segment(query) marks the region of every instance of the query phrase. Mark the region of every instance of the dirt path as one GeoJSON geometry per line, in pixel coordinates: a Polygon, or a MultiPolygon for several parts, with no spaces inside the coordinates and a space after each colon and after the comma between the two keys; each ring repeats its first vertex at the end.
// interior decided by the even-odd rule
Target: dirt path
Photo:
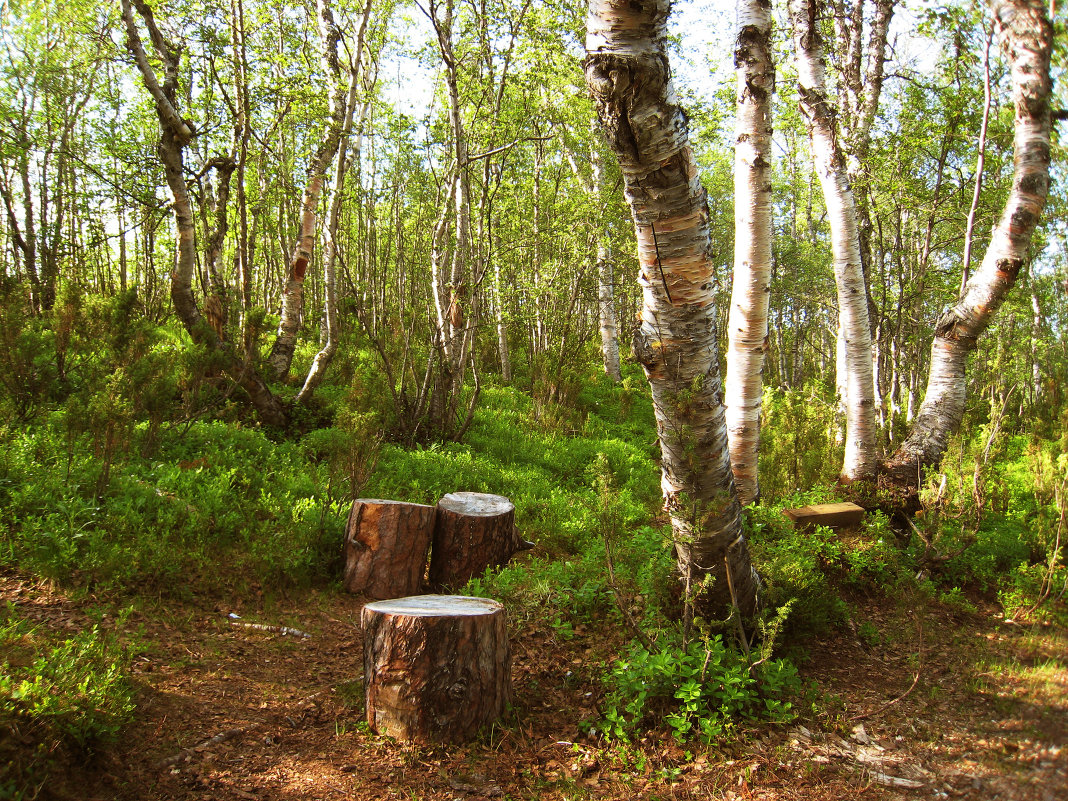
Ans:
{"type": "MultiPolygon", "coordinates": [[[[864,641],[847,631],[809,645],[803,674],[814,682],[815,703],[823,711],[804,725],[747,728],[741,738],[724,747],[681,746],[665,735],[649,735],[636,744],[610,746],[584,733],[580,722],[597,720],[602,664],[621,648],[620,632],[581,626],[563,633],[530,619],[512,619],[514,710],[477,744],[445,748],[404,747],[370,733],[363,722],[358,599],[331,594],[311,593],[272,604],[144,606],[127,624],[146,648],[133,662],[140,693],[137,717],[120,741],[84,764],[70,764],[64,780],[44,789],[43,797],[91,799],[433,799],[836,799],[959,798],[1052,801],[1068,798],[1068,638],[1063,631],[1007,625],[987,615],[953,616],[928,610],[921,621],[862,607],[864,641]],[[289,626],[310,637],[251,628],[246,623],[289,626]],[[906,698],[886,705],[912,687],[906,698]]],[[[13,601],[21,615],[62,631],[74,631],[88,622],[82,609],[48,587],[0,576],[0,602],[13,601]]]]}

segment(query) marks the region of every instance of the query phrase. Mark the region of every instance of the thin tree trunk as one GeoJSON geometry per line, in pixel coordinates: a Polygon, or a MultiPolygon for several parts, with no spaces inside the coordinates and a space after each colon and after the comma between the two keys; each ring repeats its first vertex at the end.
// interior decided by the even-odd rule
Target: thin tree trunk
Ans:
{"type": "Polygon", "coordinates": [[[295,404],[306,402],[321,383],[338,348],[338,322],[336,264],[338,252],[338,233],[343,202],[345,178],[348,168],[347,151],[361,82],[365,84],[367,94],[361,107],[354,149],[354,159],[358,165],[364,126],[371,100],[372,82],[362,80],[361,72],[364,39],[373,0],[367,0],[356,40],[357,52],[355,62],[349,69],[349,87],[344,106],[343,123],[336,155],[336,165],[327,221],[323,235],[323,305],[324,315],[320,349],[314,357],[302,387],[294,399],[295,404]]]}
{"type": "Polygon", "coordinates": [[[1001,43],[1010,65],[1014,108],[1014,166],[1013,185],[980,267],[969,279],[959,301],[939,318],[936,326],[926,393],[909,436],[883,466],[894,484],[915,490],[922,478],[922,470],[940,464],[951,435],[960,427],[964,412],[966,388],[965,373],[968,355],[976,349],[978,337],[985,331],[1011,289],[1027,257],[1028,248],[1046,202],[1049,184],[1051,115],[1050,111],[1052,27],[1043,0],[1012,0],[994,3],[994,14],[1001,32],[1001,43]]]}
{"type": "Polygon", "coordinates": [[[984,51],[984,105],[977,147],[977,156],[976,171],[971,204],[968,215],[965,236],[962,276],[959,294],[962,298],[970,276],[974,236],[974,227],[983,183],[987,134],[992,100],[990,66],[990,50],[995,28],[992,22],[986,41],[984,51]]]}
{"type": "Polygon", "coordinates": [[[775,74],[771,51],[771,5],[769,0],[739,0],[737,6],[738,30],[735,54],[737,73],[737,130],[735,156],[735,255],[728,335],[726,394],[726,420],[733,473],[742,505],[755,502],[759,498],[758,461],[764,359],[767,343],[772,256],[772,216],[771,151],[773,123],[771,97],[774,90],[775,74]]]}
{"type": "Polygon", "coordinates": [[[675,101],[666,49],[669,0],[590,0],[584,71],[609,143],[620,162],[636,232],[643,299],[640,328],[635,335],[634,350],[650,381],[662,456],[662,486],[666,509],[671,517],[679,567],[689,595],[700,591],[699,606],[717,615],[736,604],[745,616],[757,609],[759,578],[751,565],[730,465],[718,359],[707,198],[687,139],[685,114],[675,101]]]}
{"type": "Polygon", "coordinates": [[[252,305],[251,261],[253,248],[250,242],[245,179],[249,140],[251,136],[250,109],[247,87],[247,60],[245,40],[244,0],[231,0],[231,25],[234,74],[234,100],[236,116],[233,135],[236,158],[236,199],[238,231],[234,258],[236,266],[239,300],[238,338],[242,345],[242,354],[245,359],[250,358],[251,336],[249,329],[249,315],[252,305]]]}
{"type": "Polygon", "coordinates": [[[606,373],[616,384],[622,381],[620,362],[617,319],[616,321],[613,270],[610,250],[604,240],[600,236],[597,248],[598,306],[598,317],[603,364],[606,373]]]}
{"type": "Polygon", "coordinates": [[[801,110],[809,130],[815,168],[822,187],[830,226],[846,377],[846,443],[841,479],[846,482],[874,478],[878,465],[878,455],[870,324],[865,283],[859,246],[856,211],[834,120],[835,112],[826,95],[822,44],[818,29],[819,0],[791,0],[790,11],[797,61],[801,110]]]}
{"type": "Polygon", "coordinates": [[[321,55],[324,70],[332,82],[330,101],[331,116],[324,133],[324,139],[311,158],[301,205],[301,224],[293,254],[289,264],[277,334],[268,359],[271,371],[276,379],[284,379],[289,372],[296,345],[303,303],[303,290],[306,272],[313,254],[316,223],[316,212],[326,172],[337,151],[345,123],[346,89],[342,81],[338,47],[342,34],[335,22],[329,0],[315,0],[320,33],[321,55]]]}

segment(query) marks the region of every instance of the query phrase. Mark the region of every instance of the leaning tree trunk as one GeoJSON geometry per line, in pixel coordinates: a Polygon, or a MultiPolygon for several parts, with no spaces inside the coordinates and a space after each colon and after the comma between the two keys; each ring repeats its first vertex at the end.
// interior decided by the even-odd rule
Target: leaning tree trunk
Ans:
{"type": "Polygon", "coordinates": [[[762,391],[762,373],[767,336],[771,275],[772,212],[771,156],[772,134],[772,93],[776,82],[771,50],[772,14],[769,0],[739,0],[737,10],[739,29],[735,53],[737,72],[737,132],[735,158],[735,253],[731,305],[729,314],[726,395],[726,418],[732,468],[741,504],[746,505],[759,498],[758,460],[762,391]]]}
{"type": "Polygon", "coordinates": [[[330,101],[331,114],[323,140],[311,158],[301,206],[301,223],[294,252],[290,261],[287,281],[283,294],[281,314],[277,334],[268,358],[268,363],[275,378],[284,379],[289,372],[295,350],[303,301],[303,288],[307,269],[313,253],[318,205],[327,170],[337,151],[345,125],[346,107],[346,88],[342,81],[338,47],[342,34],[335,22],[329,0],[317,0],[316,4],[320,33],[322,63],[332,82],[330,101]]]}
{"type": "Polygon", "coordinates": [[[979,269],[970,277],[957,303],[940,317],[936,325],[927,390],[909,436],[883,466],[893,484],[913,490],[918,488],[924,469],[940,464],[950,436],[959,428],[964,414],[966,386],[965,375],[967,358],[1006,297],[1026,259],[1034,230],[1045,206],[1049,185],[1051,112],[1050,103],[1051,86],[1050,65],[1053,30],[1043,0],[1010,0],[993,4],[1001,34],[1003,47],[1010,66],[1014,107],[1014,172],[1012,189],[979,269]]]}
{"type": "Polygon", "coordinates": [[[178,112],[176,105],[180,52],[166,40],[157,26],[151,7],[139,0],[122,0],[122,12],[127,34],[127,47],[133,56],[145,84],[153,99],[161,131],[158,151],[164,167],[166,181],[172,193],[177,235],[175,266],[171,276],[171,296],[176,313],[193,340],[211,348],[222,355],[224,369],[246,392],[263,420],[273,425],[286,425],[287,419],[282,402],[273,394],[255,369],[238,358],[231,346],[221,340],[204,319],[197,306],[192,287],[192,279],[196,262],[194,218],[184,175],[184,149],[196,132],[178,112]],[[146,25],[156,56],[162,64],[164,73],[162,85],[147,56],[134,18],[132,6],[136,8],[146,25]]]}
{"type": "Polygon", "coordinates": [[[688,142],[685,114],[675,99],[666,50],[668,0],[591,0],[587,26],[585,75],[608,140],[620,163],[636,232],[643,299],[640,329],[635,333],[634,350],[650,382],[662,455],[662,485],[666,509],[671,516],[679,568],[689,591],[704,588],[706,575],[714,579],[697,603],[702,609],[717,615],[732,607],[732,594],[745,615],[756,610],[759,579],[751,565],[730,465],[717,350],[708,202],[688,142]]]}
{"type": "MultiPolygon", "coordinates": [[[[337,350],[339,336],[338,319],[336,265],[338,258],[338,235],[344,192],[345,179],[348,169],[347,153],[361,78],[360,74],[363,48],[372,2],[367,0],[356,40],[357,53],[355,62],[350,69],[350,83],[343,113],[343,125],[336,150],[336,165],[326,224],[323,235],[324,341],[313,360],[301,389],[294,399],[294,404],[306,403],[323,380],[337,350]]],[[[371,102],[369,86],[361,108],[354,150],[358,161],[366,116],[371,102]]]]}
{"type": "Polygon", "coordinates": [[[809,131],[814,165],[823,191],[831,233],[832,254],[838,297],[840,336],[844,343],[846,427],[846,445],[841,477],[844,482],[874,478],[878,465],[878,455],[871,339],[866,290],[859,245],[856,210],[835,123],[835,111],[827,96],[822,45],[818,27],[819,0],[790,0],[790,14],[797,60],[800,106],[809,131]]]}

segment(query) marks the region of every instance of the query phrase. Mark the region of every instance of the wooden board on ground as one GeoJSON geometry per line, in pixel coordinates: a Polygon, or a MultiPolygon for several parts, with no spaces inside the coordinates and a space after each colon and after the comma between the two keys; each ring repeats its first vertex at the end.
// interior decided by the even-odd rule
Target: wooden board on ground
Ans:
{"type": "Polygon", "coordinates": [[[369,603],[362,610],[366,718],[371,730],[403,740],[430,743],[468,741],[503,714],[511,693],[510,654],[504,606],[495,600],[465,596],[425,595],[369,603]]]}
{"type": "Polygon", "coordinates": [[[817,504],[791,509],[784,509],[782,513],[792,520],[798,528],[810,526],[822,525],[830,527],[842,527],[858,523],[863,519],[865,511],[862,506],[849,502],[817,504]]]}

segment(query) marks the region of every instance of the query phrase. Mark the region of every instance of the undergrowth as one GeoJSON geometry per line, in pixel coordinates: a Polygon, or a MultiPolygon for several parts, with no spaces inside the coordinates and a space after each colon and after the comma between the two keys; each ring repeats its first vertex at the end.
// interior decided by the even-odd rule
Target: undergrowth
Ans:
{"type": "MultiPolygon", "coordinates": [[[[66,760],[82,758],[98,746],[115,739],[135,712],[135,690],[128,676],[131,651],[111,630],[103,630],[98,624],[64,639],[22,618],[12,603],[0,610],[0,799],[33,798],[66,760]]],[[[115,627],[121,629],[126,616],[120,615],[115,627]]]]}

